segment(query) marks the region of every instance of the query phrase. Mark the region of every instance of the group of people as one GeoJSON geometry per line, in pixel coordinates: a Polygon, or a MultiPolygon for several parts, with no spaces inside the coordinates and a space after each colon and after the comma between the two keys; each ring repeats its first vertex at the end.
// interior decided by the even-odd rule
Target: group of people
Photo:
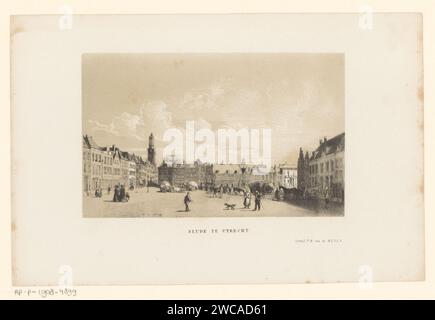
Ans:
{"type": "MultiPolygon", "coordinates": [[[[255,211],[260,210],[262,206],[261,203],[262,195],[258,190],[254,192],[254,203],[255,205],[253,210],[255,211]]],[[[245,191],[244,194],[244,199],[243,204],[245,209],[250,209],[251,203],[251,192],[249,191],[245,191]]]]}
{"type": "MultiPolygon", "coordinates": [[[[261,202],[262,198],[262,195],[258,190],[254,192],[254,200],[255,206],[253,210],[254,211],[260,211],[262,206],[261,202]]],[[[250,209],[251,203],[251,192],[249,191],[245,191],[244,194],[243,201],[243,205],[245,209],[250,209]]],[[[192,201],[192,200],[189,190],[184,197],[185,212],[189,212],[190,211],[190,207],[189,206],[192,201]]]]}
{"type": "Polygon", "coordinates": [[[208,193],[212,193],[213,197],[217,197],[222,198],[223,194],[233,194],[235,193],[235,189],[233,185],[227,185],[229,184],[223,185],[224,184],[216,185],[213,184],[209,185],[201,186],[200,190],[204,190],[208,193]]]}
{"type": "Polygon", "coordinates": [[[128,192],[126,192],[124,185],[120,185],[118,184],[116,185],[115,186],[113,200],[113,202],[128,202],[130,198],[130,196],[128,192]]]}
{"type": "Polygon", "coordinates": [[[282,189],[283,188],[275,188],[274,194],[275,200],[280,201],[284,199],[284,193],[282,189]]]}
{"type": "Polygon", "coordinates": [[[102,197],[102,189],[100,188],[96,188],[95,191],[95,197],[100,198],[102,197]]]}

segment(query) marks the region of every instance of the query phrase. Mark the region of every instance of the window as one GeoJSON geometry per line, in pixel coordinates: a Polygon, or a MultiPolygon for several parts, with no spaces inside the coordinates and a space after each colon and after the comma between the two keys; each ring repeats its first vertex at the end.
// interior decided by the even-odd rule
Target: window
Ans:
{"type": "Polygon", "coordinates": [[[324,165],[322,162],[320,165],[320,173],[323,173],[324,165]]]}
{"type": "Polygon", "coordinates": [[[329,170],[329,162],[326,162],[326,172],[330,171],[329,170]]]}

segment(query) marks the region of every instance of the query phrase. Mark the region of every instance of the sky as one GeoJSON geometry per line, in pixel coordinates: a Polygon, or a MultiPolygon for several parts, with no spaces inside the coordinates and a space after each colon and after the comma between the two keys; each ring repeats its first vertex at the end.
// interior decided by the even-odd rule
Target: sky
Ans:
{"type": "Polygon", "coordinates": [[[208,128],[214,131],[227,128],[271,129],[272,145],[272,163],[296,164],[300,146],[305,150],[312,151],[318,146],[319,139],[325,137],[330,138],[344,132],[344,54],[247,53],[157,54],[83,54],[82,59],[82,122],[83,134],[91,135],[100,146],[114,145],[120,148],[146,157],[149,133],[153,133],[156,140],[157,161],[161,162],[164,147],[163,134],[169,128],[179,128],[183,133],[187,121],[195,121],[195,129],[208,128]]]}

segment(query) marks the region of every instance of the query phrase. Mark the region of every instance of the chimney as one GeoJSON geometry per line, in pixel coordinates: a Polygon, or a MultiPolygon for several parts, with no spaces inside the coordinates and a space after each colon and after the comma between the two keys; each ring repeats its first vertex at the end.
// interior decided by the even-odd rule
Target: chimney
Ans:
{"type": "Polygon", "coordinates": [[[327,137],[325,135],[324,140],[324,142],[327,142],[327,137]]]}

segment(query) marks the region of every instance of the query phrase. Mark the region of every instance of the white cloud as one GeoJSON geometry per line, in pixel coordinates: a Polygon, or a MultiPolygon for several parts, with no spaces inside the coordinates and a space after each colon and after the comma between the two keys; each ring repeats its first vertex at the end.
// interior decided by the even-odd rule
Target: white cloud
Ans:
{"type": "Polygon", "coordinates": [[[165,103],[160,101],[153,101],[139,108],[139,114],[133,114],[125,112],[115,116],[110,123],[104,123],[94,120],[89,120],[88,122],[91,127],[91,131],[101,131],[120,137],[133,138],[140,141],[146,141],[151,132],[155,135],[156,139],[162,138],[163,131],[172,126],[172,118],[171,113],[167,111],[167,107],[165,103]]]}

